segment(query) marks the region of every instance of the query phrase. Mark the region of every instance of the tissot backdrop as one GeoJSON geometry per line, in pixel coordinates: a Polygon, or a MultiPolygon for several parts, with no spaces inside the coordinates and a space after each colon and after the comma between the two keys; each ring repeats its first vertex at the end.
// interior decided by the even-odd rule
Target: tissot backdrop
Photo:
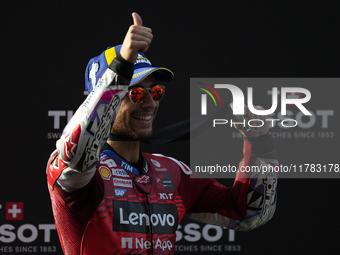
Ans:
{"type": "MultiPolygon", "coordinates": [[[[46,183],[45,170],[47,159],[55,147],[56,138],[71,115],[85,98],[83,94],[85,68],[89,59],[99,54],[107,47],[121,43],[129,26],[132,22],[131,14],[134,10],[140,14],[145,25],[153,29],[154,39],[147,54],[154,66],[165,66],[174,71],[175,79],[167,84],[166,96],[161,103],[155,128],[160,128],[189,118],[189,86],[191,77],[339,77],[338,28],[339,4],[326,5],[320,1],[299,3],[260,1],[129,1],[1,1],[1,135],[0,210],[0,253],[25,254],[24,248],[38,254],[62,254],[53,220],[46,183]],[[22,209],[14,220],[8,211],[13,208],[22,209]]],[[[177,249],[179,254],[213,254],[206,249],[214,249],[214,253],[257,254],[328,254],[338,246],[339,212],[339,179],[281,179],[278,186],[278,207],[273,219],[265,226],[247,233],[231,232],[187,221],[182,223],[178,233],[177,249]]],[[[327,108],[335,110],[327,130],[335,135],[333,139],[290,139],[288,144],[284,137],[273,139],[284,164],[303,159],[304,163],[336,154],[339,129],[337,99],[340,89],[335,86],[326,92],[320,85],[320,95],[312,93],[313,106],[327,100],[327,108]],[[300,150],[294,151],[295,145],[300,150]]],[[[143,146],[144,151],[157,152],[177,158],[189,164],[189,141],[157,146],[143,146]]],[[[230,149],[227,153],[232,159],[241,157],[241,140],[230,138],[230,149]]],[[[328,163],[339,163],[339,158],[335,156],[328,163]]],[[[232,185],[232,180],[220,180],[227,185],[232,185]]]]}

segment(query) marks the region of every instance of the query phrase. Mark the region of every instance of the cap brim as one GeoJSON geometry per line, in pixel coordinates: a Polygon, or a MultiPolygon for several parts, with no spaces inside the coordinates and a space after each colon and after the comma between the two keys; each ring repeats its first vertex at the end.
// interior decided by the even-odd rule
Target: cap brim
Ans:
{"type": "Polygon", "coordinates": [[[145,78],[151,74],[153,74],[155,78],[155,80],[165,81],[169,81],[173,79],[174,77],[174,75],[172,71],[166,68],[160,67],[148,67],[144,68],[140,68],[135,70],[129,86],[133,86],[139,83],[145,79],[145,78]]]}

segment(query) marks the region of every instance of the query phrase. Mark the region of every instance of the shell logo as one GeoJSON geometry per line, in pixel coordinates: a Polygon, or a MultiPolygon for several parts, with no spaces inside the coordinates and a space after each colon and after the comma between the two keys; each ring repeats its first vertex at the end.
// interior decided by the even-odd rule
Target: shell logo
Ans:
{"type": "Polygon", "coordinates": [[[110,179],[111,175],[111,173],[109,169],[105,167],[101,167],[99,170],[100,173],[103,179],[108,180],[110,179]]]}

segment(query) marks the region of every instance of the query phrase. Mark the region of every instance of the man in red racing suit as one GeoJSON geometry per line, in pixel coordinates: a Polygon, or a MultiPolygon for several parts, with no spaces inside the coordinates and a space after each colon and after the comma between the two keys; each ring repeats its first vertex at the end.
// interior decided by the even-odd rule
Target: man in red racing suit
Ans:
{"type": "MultiPolygon", "coordinates": [[[[139,151],[140,140],[147,139],[152,134],[152,123],[159,105],[159,100],[147,91],[142,103],[133,103],[127,92],[132,87],[152,88],[156,84],[156,80],[170,80],[173,76],[172,72],[165,68],[154,68],[143,53],[148,49],[152,39],[152,30],[142,25],[142,21],[138,14],[133,13],[134,24],[129,29],[122,45],[110,48],[89,62],[86,72],[86,87],[90,93],[65,128],[61,137],[57,142],[57,149],[52,153],[47,166],[47,178],[54,216],[60,240],[64,253],[68,255],[81,254],[93,255],[122,254],[173,254],[177,227],[184,215],[192,219],[237,230],[250,230],[264,224],[273,216],[276,206],[276,193],[277,177],[275,173],[254,173],[238,172],[232,188],[225,187],[212,179],[191,178],[192,172],[184,163],[173,158],[154,154],[143,153],[139,151]]],[[[267,165],[277,165],[267,126],[248,132],[238,129],[245,135],[244,154],[240,166],[267,165]]]]}

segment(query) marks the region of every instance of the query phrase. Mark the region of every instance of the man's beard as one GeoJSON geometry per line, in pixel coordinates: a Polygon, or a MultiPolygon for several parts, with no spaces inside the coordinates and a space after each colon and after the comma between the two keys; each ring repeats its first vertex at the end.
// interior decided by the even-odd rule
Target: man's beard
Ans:
{"type": "Polygon", "coordinates": [[[127,136],[136,140],[142,141],[140,140],[145,140],[151,137],[153,132],[153,125],[151,131],[146,132],[133,130],[130,126],[126,126],[124,125],[124,121],[121,119],[116,119],[112,127],[111,132],[116,133],[127,136]]]}

